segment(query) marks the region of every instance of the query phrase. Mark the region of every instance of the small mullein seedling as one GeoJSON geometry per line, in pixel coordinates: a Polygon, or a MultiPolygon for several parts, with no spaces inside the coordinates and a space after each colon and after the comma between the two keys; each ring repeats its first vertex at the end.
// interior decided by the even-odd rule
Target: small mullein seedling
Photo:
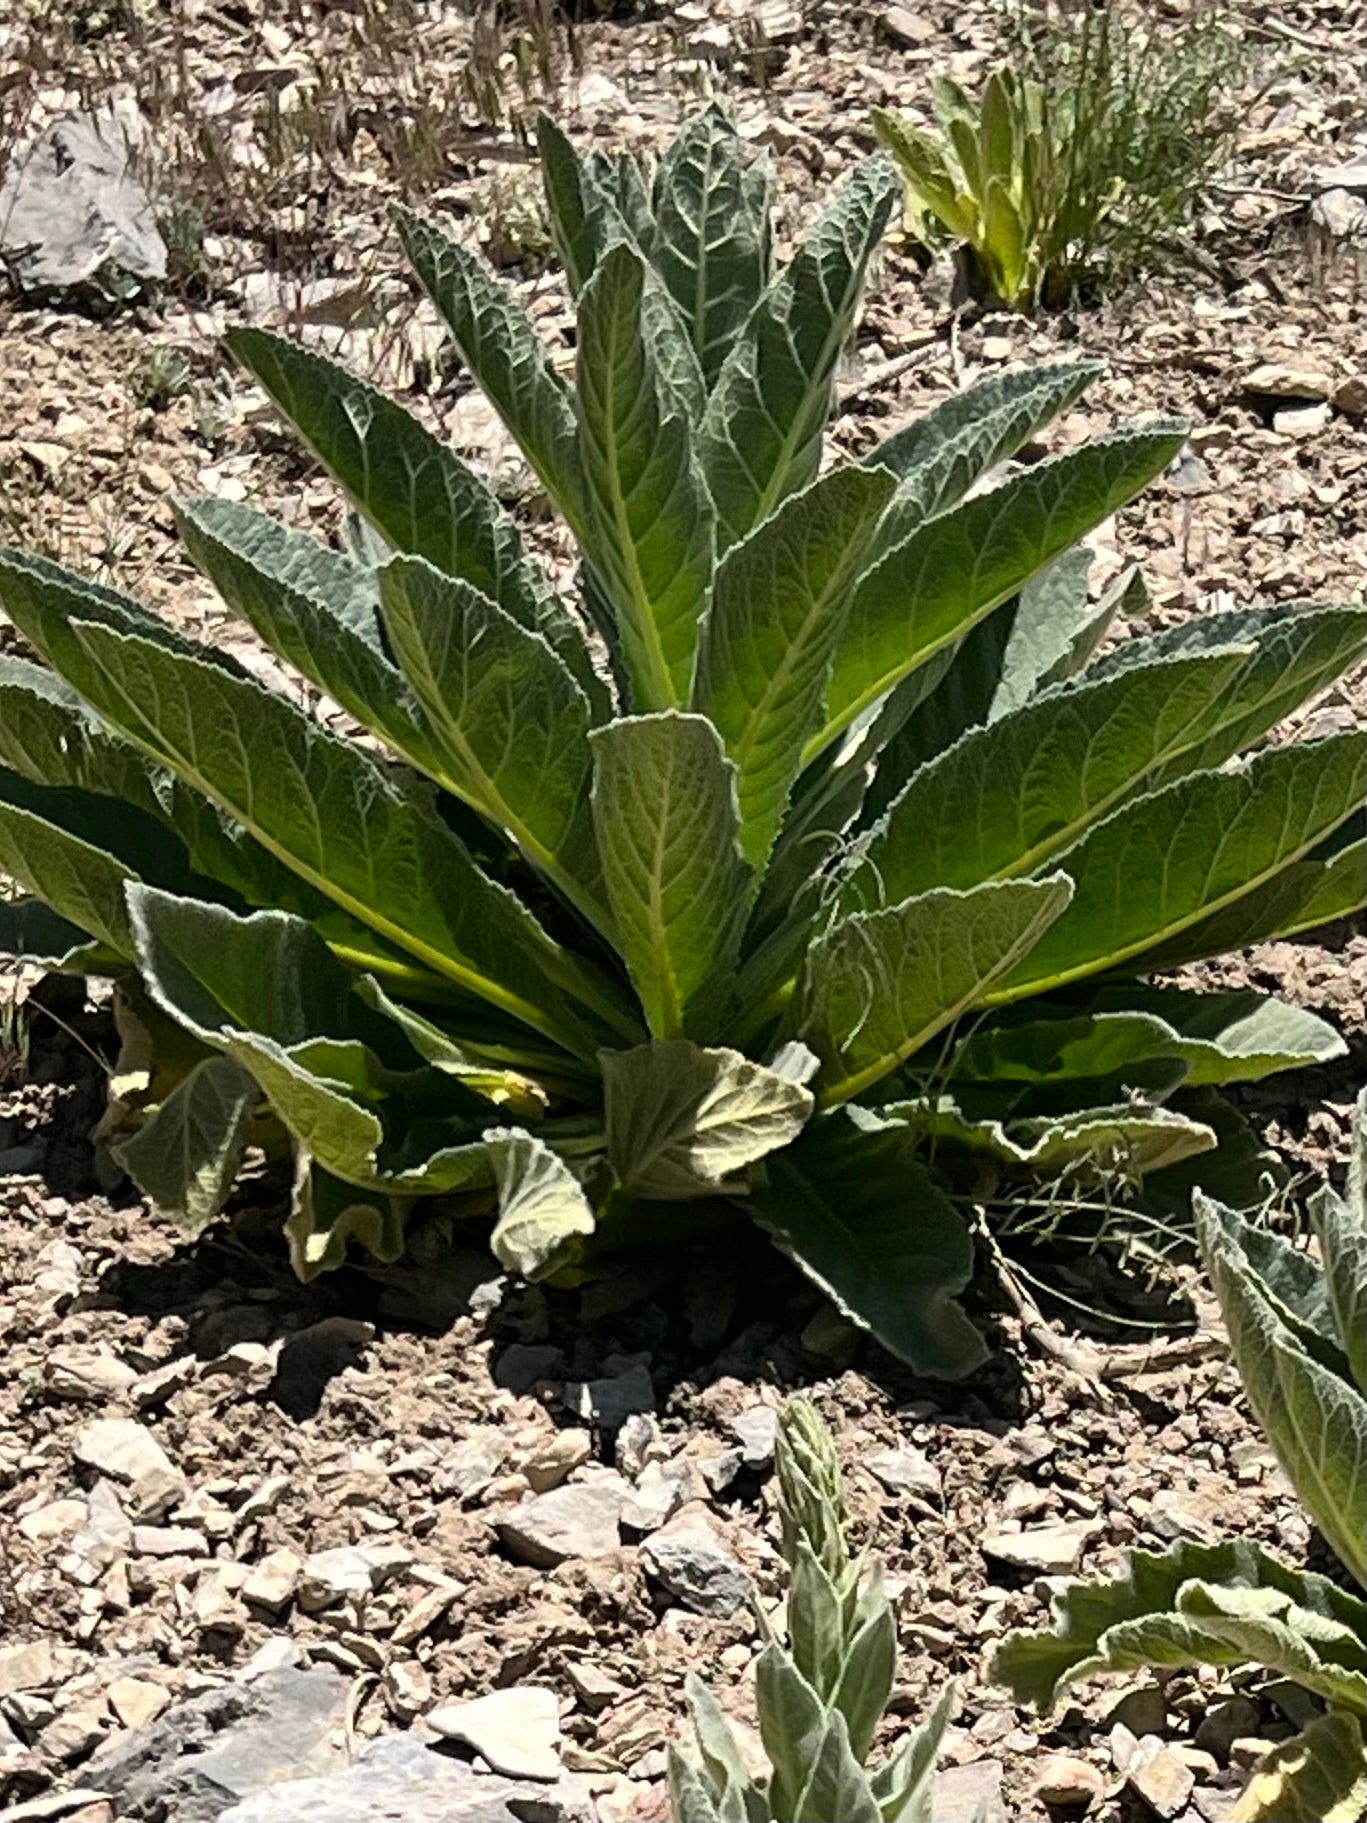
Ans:
{"type": "Polygon", "coordinates": [[[867,1760],[893,1686],[896,1660],[895,1622],[880,1566],[850,1555],[847,1513],[831,1435],[813,1406],[795,1398],[782,1411],[777,1451],[782,1549],[790,1574],[785,1641],[760,1614],[766,1641],[755,1671],[760,1736],[772,1769],[768,1779],[752,1776],[721,1706],[699,1677],[689,1677],[688,1692],[699,1756],[695,1761],[671,1747],[669,1773],[672,1813],[677,1823],[930,1823],[934,1765],[953,1705],[953,1687],[946,1690],[928,1720],[877,1767],[867,1760]]]}

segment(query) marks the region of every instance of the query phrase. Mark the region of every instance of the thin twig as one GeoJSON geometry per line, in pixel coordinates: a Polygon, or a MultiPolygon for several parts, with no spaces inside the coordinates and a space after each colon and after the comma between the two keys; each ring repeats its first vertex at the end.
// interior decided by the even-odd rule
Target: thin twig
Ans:
{"type": "Polygon", "coordinates": [[[914,346],[870,371],[841,395],[838,404],[838,412],[842,414],[911,369],[923,363],[941,343],[941,333],[936,331],[917,342],[914,346]]]}
{"type": "Polygon", "coordinates": [[[1315,37],[1277,19],[1265,17],[1255,23],[1251,23],[1245,28],[1249,36],[1255,38],[1263,33],[1274,35],[1305,49],[1326,55],[1337,55],[1341,47],[1315,37]]]}
{"type": "Polygon", "coordinates": [[[1218,182],[1208,186],[1216,193],[1233,196],[1254,196],[1300,206],[1308,205],[1313,199],[1307,194],[1282,191],[1258,185],[1246,185],[1218,182]]]}
{"type": "Polygon", "coordinates": [[[1074,1343],[1054,1328],[1044,1316],[1036,1302],[1000,1249],[985,1220],[979,1220],[977,1235],[993,1267],[1002,1290],[1020,1321],[1025,1338],[1043,1354],[1065,1366],[1078,1375],[1101,1404],[1113,1403],[1113,1396],[1104,1386],[1102,1373],[1103,1359],[1099,1350],[1087,1343],[1074,1343]]]}

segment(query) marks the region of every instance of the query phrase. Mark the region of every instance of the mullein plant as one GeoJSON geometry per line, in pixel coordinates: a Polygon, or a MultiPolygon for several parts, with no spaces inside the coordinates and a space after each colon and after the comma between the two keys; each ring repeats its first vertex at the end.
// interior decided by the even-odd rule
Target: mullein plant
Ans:
{"type": "Polygon", "coordinates": [[[962,1186],[1084,1180],[1092,1170],[1155,1188],[1216,1152],[1222,1086],[1342,1053],[1326,1022],[1269,998],[1150,987],[1151,972],[1342,917],[1367,897],[1359,813],[1367,755],[1355,733],[1264,746],[1266,733],[1356,659],[1364,630],[1356,610],[1294,603],[1215,614],[1097,652],[1112,617],[1146,606],[1134,577],[1091,601],[1080,539],[1127,504],[1182,448],[1182,426],[1150,422],[999,472],[1099,375],[1090,360],[994,373],[847,462],[828,461],[837,367],[899,185],[881,155],[860,163],[782,266],[773,259],[769,177],[716,106],[690,120],[653,170],[624,155],[579,155],[549,120],[540,125],[547,213],[577,313],[573,373],[562,372],[511,288],[438,223],[398,210],[398,233],[455,344],[579,549],[575,586],[558,590],[485,480],[407,410],[318,354],[256,327],[231,331],[231,348],[352,505],[356,531],[339,549],[222,498],[178,503],[181,537],[235,614],[343,714],[328,718],[106,585],[18,551],[0,551],[0,600],[34,657],[0,657],[0,867],[21,889],[0,902],[0,953],[115,980],[128,1049],[106,1135],[152,1203],[193,1234],[217,1217],[249,1153],[292,1159],[289,1253],[303,1277],[482,1221],[502,1264],[530,1278],[584,1275],[614,1247],[753,1222],[860,1323],[921,1371],[958,1375],[983,1359],[983,1343],[956,1300],[974,1266],[962,1186]]]}
{"type": "Polygon", "coordinates": [[[955,1688],[947,1686],[927,1721],[906,1735],[891,1754],[875,1762],[870,1755],[894,1685],[897,1647],[894,1611],[884,1586],[882,1567],[851,1552],[848,1515],[831,1434],[810,1402],[794,1397],[782,1409],[776,1452],[781,1549],[790,1575],[783,1629],[778,1631],[755,1604],[764,1642],[754,1673],[760,1738],[771,1770],[758,1776],[747,1770],[744,1753],[718,1702],[701,1678],[690,1674],[687,1687],[697,1754],[669,1748],[669,1787],[675,1823],[932,1823],[935,1762],[953,1710],[955,1688]]]}

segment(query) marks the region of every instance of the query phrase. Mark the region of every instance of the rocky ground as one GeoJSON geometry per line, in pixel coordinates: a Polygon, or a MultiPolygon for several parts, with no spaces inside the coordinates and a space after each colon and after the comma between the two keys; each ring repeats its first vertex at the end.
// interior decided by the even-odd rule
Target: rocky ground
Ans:
{"type": "MultiPolygon", "coordinates": [[[[664,1819],[663,1744],[679,1724],[684,1673],[702,1667],[742,1721],[751,1720],[749,1581],[772,1604],[779,1590],[771,1472],[773,1413],[787,1388],[810,1388],[835,1428],[859,1519],[895,1579],[903,1657],[890,1739],[954,1677],[963,1688],[936,1815],[1210,1823],[1228,1814],[1255,1743],[1291,1731],[1273,1696],[1242,1679],[1140,1677],[1096,1691],[1048,1722],[1016,1714],[982,1678],[983,1652],[1008,1626],[1040,1620],[1052,1576],[1113,1563],[1121,1546],[1243,1530],[1300,1559],[1314,1546],[1210,1336],[1180,1285],[1125,1311],[1159,1327],[1153,1356],[1037,1357],[997,1285],[976,1291],[997,1352],[968,1386],[920,1386],[837,1319],[771,1254],[681,1277],[662,1267],[570,1295],[509,1287],[486,1256],[461,1252],[381,1282],[350,1273],[301,1289],[274,1241],[280,1186],[248,1184],[233,1220],[188,1248],[131,1199],[90,1146],[110,1052],[108,1018],[58,984],[22,981],[28,1046],[0,1024],[0,1802],[12,1815],[170,1823],[525,1817],[529,1791],[547,1816],[664,1819]],[[340,1771],[371,1737],[412,1730],[366,1753],[331,1795],[277,1781],[340,1771]]],[[[521,477],[491,416],[445,363],[433,320],[397,267],[383,209],[401,191],[441,211],[520,281],[550,341],[568,355],[570,315],[544,260],[524,125],[539,100],[601,144],[659,144],[702,90],[720,90],[776,162],[788,231],[868,145],[870,105],[924,109],[930,73],[980,74],[998,39],[986,0],[901,6],[704,0],[568,30],[542,6],[479,15],[440,3],[88,5],[11,5],[0,24],[0,162],[67,109],[125,97],[148,122],[138,174],[152,195],[170,270],[151,298],[119,298],[100,264],[65,291],[0,300],[0,532],[116,581],[264,669],[273,665],[223,613],[174,546],[166,497],[176,491],[225,493],[327,532],[339,506],[216,348],[223,326],[246,318],[290,328],[393,389],[517,491],[521,477]]],[[[1363,206],[1322,176],[1367,152],[1349,6],[1305,0],[1239,8],[1255,59],[1237,158],[1200,219],[1201,270],[1164,273],[1082,310],[1034,322],[955,309],[942,274],[890,244],[846,371],[837,439],[856,450],[991,365],[1082,349],[1107,356],[1109,375],[1049,436],[1055,448],[1138,414],[1178,412],[1194,426],[1182,468],[1096,539],[1096,586],[1136,559],[1146,568],[1158,621],[1257,599],[1348,598],[1361,592],[1363,206]]],[[[1349,1065],[1273,1088],[1252,1110],[1302,1165],[1333,1168],[1363,1064],[1367,940],[1360,930],[1254,952],[1221,973],[1322,1009],[1351,1040],[1349,1065]]],[[[1360,677],[1311,707],[1317,730],[1362,717],[1360,677]]]]}

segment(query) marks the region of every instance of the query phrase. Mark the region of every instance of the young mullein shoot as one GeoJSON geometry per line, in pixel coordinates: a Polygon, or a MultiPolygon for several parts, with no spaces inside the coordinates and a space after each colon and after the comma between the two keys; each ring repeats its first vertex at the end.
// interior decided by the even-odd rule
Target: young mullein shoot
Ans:
{"type": "Polygon", "coordinates": [[[739,1744],[716,1699],[699,1677],[689,1677],[688,1692],[699,1756],[696,1762],[672,1747],[668,1772],[675,1823],[930,1823],[934,1765],[952,1707],[954,1688],[947,1688],[930,1717],[879,1765],[869,1765],[869,1751],[895,1681],[896,1626],[880,1566],[850,1555],[847,1513],[831,1434],[810,1402],[793,1398],[781,1415],[777,1452],[782,1550],[790,1572],[786,1641],[760,1616],[766,1642],[755,1671],[760,1736],[772,1770],[767,1780],[748,1772],[739,1744]]]}

